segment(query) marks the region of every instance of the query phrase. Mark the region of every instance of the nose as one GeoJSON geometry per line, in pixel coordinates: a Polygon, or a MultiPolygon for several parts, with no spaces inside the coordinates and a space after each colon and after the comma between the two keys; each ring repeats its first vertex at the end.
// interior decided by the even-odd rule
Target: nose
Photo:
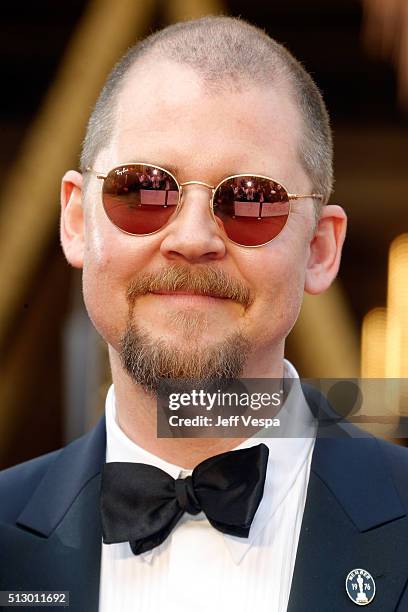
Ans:
{"type": "Polygon", "coordinates": [[[220,259],[224,257],[226,250],[226,239],[221,231],[220,224],[214,220],[210,207],[212,192],[210,188],[200,184],[190,184],[182,187],[181,200],[178,213],[165,229],[160,248],[161,254],[171,260],[183,260],[192,263],[203,263],[207,261],[220,259]]]}

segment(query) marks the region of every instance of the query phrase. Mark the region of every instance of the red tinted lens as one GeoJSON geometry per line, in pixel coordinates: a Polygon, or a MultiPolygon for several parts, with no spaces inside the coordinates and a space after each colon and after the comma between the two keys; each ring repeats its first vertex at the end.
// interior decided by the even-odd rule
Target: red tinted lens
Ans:
{"type": "Polygon", "coordinates": [[[141,164],[128,164],[111,170],[104,181],[102,195],[104,209],[111,222],[120,229],[131,234],[149,234],[162,228],[168,221],[177,208],[179,190],[175,179],[167,172],[157,167],[141,164]]]}
{"type": "Polygon", "coordinates": [[[278,235],[282,230],[288,218],[290,206],[288,194],[285,188],[275,181],[261,177],[248,175],[249,176],[238,176],[227,179],[218,186],[214,195],[214,213],[222,222],[225,232],[230,239],[243,246],[257,246],[267,243],[278,235]]]}

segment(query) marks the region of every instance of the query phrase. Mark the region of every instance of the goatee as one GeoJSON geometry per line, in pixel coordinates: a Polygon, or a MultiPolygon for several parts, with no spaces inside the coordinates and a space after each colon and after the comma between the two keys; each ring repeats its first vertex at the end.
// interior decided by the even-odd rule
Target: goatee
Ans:
{"type": "Polygon", "coordinates": [[[177,348],[160,339],[152,339],[149,334],[130,323],[121,338],[119,354],[123,366],[133,381],[147,391],[155,393],[187,392],[192,388],[208,389],[225,385],[241,376],[250,351],[250,343],[244,334],[237,332],[210,347],[198,347],[193,345],[188,348],[177,348]]]}
{"type": "Polygon", "coordinates": [[[198,339],[204,331],[208,331],[208,318],[204,311],[189,309],[185,311],[181,310],[168,315],[168,321],[171,327],[177,331],[179,341],[177,345],[162,338],[154,338],[140,325],[135,324],[133,314],[135,303],[139,296],[162,291],[186,291],[230,300],[241,305],[245,312],[255,300],[251,289],[243,283],[216,266],[189,266],[178,264],[172,264],[153,272],[144,272],[133,279],[128,288],[127,297],[129,312],[128,324],[120,340],[119,352],[122,364],[134,382],[150,392],[177,390],[191,388],[192,384],[205,388],[216,385],[218,381],[236,379],[241,375],[251,349],[251,344],[244,332],[236,331],[207,347],[198,339]]]}

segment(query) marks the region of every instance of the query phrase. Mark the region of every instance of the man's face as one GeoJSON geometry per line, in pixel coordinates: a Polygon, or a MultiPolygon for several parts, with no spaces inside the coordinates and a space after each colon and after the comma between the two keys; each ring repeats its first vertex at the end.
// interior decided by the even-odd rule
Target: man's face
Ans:
{"type": "MultiPolygon", "coordinates": [[[[199,185],[185,186],[181,211],[161,231],[146,237],[129,236],[118,229],[106,217],[101,200],[102,181],[91,177],[85,196],[85,232],[83,260],[83,284],[86,306],[94,325],[110,346],[113,358],[124,351],[138,350],[137,360],[143,360],[149,352],[159,347],[170,376],[193,377],[194,373],[212,375],[211,364],[219,357],[238,360],[234,367],[244,376],[280,375],[270,365],[282,359],[284,340],[298,316],[305,284],[305,274],[313,231],[313,203],[309,198],[295,202],[285,228],[270,244],[256,248],[240,247],[230,242],[210,214],[210,189],[199,185]],[[154,293],[139,290],[146,278],[160,286],[162,274],[184,274],[177,294],[167,291],[154,293]],[[220,297],[226,278],[245,298],[235,299],[199,295],[194,278],[199,278],[220,297]]],[[[141,69],[133,69],[120,96],[113,139],[110,146],[99,154],[93,166],[102,174],[125,162],[147,162],[171,170],[180,182],[198,180],[215,186],[223,178],[234,174],[253,173],[268,176],[282,183],[291,193],[311,193],[311,185],[298,160],[297,152],[301,128],[300,119],[289,96],[282,87],[266,89],[243,83],[239,92],[207,93],[205,86],[190,68],[161,60],[152,60],[141,69]]]]}

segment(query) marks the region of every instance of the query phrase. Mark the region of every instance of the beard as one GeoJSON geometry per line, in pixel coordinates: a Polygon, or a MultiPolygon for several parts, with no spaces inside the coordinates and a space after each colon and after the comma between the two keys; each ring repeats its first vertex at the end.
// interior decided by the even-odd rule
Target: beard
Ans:
{"type": "Polygon", "coordinates": [[[145,331],[137,327],[133,323],[129,323],[120,341],[119,354],[122,365],[133,381],[148,392],[152,392],[157,395],[162,394],[189,392],[193,388],[198,388],[209,391],[213,389],[228,386],[232,380],[238,379],[242,374],[246,362],[251,350],[250,340],[242,332],[236,332],[211,347],[199,347],[189,342],[181,348],[173,346],[161,339],[154,339],[145,331]]]}
{"type": "Polygon", "coordinates": [[[230,299],[239,304],[246,310],[253,304],[254,296],[249,288],[217,267],[199,266],[193,270],[190,266],[172,264],[153,273],[144,273],[133,279],[128,288],[127,295],[129,310],[128,323],[119,341],[119,354],[122,365],[133,381],[149,392],[173,391],[191,388],[192,383],[206,389],[226,380],[237,379],[242,374],[244,366],[251,351],[251,344],[247,336],[241,331],[237,331],[208,347],[199,342],[200,334],[208,328],[207,314],[199,310],[178,311],[169,316],[169,325],[176,329],[181,342],[177,345],[162,338],[155,337],[134,322],[133,310],[138,297],[159,290],[178,291],[187,290],[207,295],[230,299]]]}

